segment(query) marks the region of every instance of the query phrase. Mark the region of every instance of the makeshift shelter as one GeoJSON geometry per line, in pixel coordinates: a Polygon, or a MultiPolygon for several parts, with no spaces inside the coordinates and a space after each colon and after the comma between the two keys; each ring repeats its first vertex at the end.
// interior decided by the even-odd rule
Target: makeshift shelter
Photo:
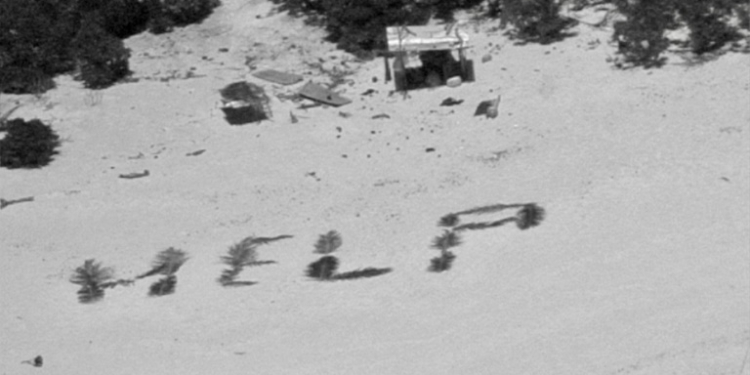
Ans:
{"type": "MultiPolygon", "coordinates": [[[[464,82],[471,82],[475,81],[473,61],[466,58],[465,51],[469,46],[469,36],[459,28],[458,24],[453,24],[446,27],[441,25],[433,26],[399,26],[387,27],[386,32],[389,53],[394,57],[393,68],[393,80],[398,91],[424,87],[433,87],[446,84],[449,79],[457,77],[464,82]],[[452,53],[457,51],[457,57],[452,53]]],[[[387,55],[385,59],[386,71],[386,81],[390,80],[390,68],[387,55]]]]}
{"type": "Polygon", "coordinates": [[[263,120],[271,117],[271,112],[269,104],[269,98],[261,87],[247,82],[242,81],[233,83],[220,90],[222,98],[222,104],[221,108],[225,115],[227,122],[233,125],[240,125],[263,120]]]}

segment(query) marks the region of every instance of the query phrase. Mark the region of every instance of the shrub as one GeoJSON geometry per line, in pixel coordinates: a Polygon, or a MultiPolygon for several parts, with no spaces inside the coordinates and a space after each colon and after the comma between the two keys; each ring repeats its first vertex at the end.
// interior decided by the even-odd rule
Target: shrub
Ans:
{"type": "Polygon", "coordinates": [[[110,34],[99,24],[93,15],[84,19],[80,30],[72,43],[73,50],[81,71],[80,77],[84,82],[86,87],[97,89],[107,87],[129,74],[128,63],[130,52],[118,38],[110,34]]]}
{"type": "Polygon", "coordinates": [[[560,16],[560,3],[555,0],[502,0],[503,8],[501,25],[504,29],[510,22],[514,27],[514,32],[511,33],[512,36],[525,41],[536,41],[545,43],[559,39],[563,36],[563,31],[573,23],[573,21],[560,16]]]}
{"type": "Polygon", "coordinates": [[[110,34],[121,39],[130,37],[146,30],[150,17],[149,6],[145,1],[139,0],[108,0],[99,10],[101,17],[101,23],[106,31],[110,34]]]}
{"type": "Polygon", "coordinates": [[[473,7],[478,5],[484,1],[482,0],[434,0],[433,2],[434,6],[435,18],[443,20],[451,21],[454,19],[453,14],[455,10],[460,9],[464,9],[473,7]]]}
{"type": "Polygon", "coordinates": [[[690,38],[691,48],[693,52],[700,55],[704,53],[713,51],[720,48],[726,44],[741,37],[737,30],[728,24],[728,20],[732,13],[733,9],[732,7],[715,0],[709,1],[694,1],[677,2],[678,13],[690,30],[690,38]]]}
{"type": "Polygon", "coordinates": [[[322,280],[329,280],[333,277],[336,272],[339,262],[337,258],[333,256],[322,256],[318,261],[314,262],[309,265],[306,273],[308,277],[314,278],[322,280]]]}
{"type": "Polygon", "coordinates": [[[619,11],[626,17],[627,21],[615,22],[613,38],[618,44],[618,51],[622,56],[625,64],[620,66],[625,67],[632,65],[636,66],[653,67],[663,65],[666,59],[660,56],[668,46],[668,41],[664,34],[667,29],[675,26],[674,3],[670,0],[660,0],[631,2],[627,0],[616,0],[615,3],[619,11]]]}
{"type": "Polygon", "coordinates": [[[15,119],[7,122],[4,127],[7,132],[4,138],[0,140],[0,166],[11,169],[18,168],[38,168],[47,165],[52,159],[53,155],[57,154],[56,148],[59,146],[59,136],[47,125],[36,119],[26,122],[21,119],[15,119]]]}
{"type": "Polygon", "coordinates": [[[68,70],[72,67],[70,55],[68,51],[69,39],[77,27],[71,2],[62,2],[58,3],[47,0],[1,0],[0,5],[0,91],[12,93],[36,93],[45,91],[55,86],[50,84],[52,75],[68,70]],[[43,80],[44,84],[37,84],[43,80]]]}
{"type": "Polygon", "coordinates": [[[363,55],[370,51],[377,49],[385,49],[386,45],[385,30],[386,26],[401,25],[417,25],[424,24],[428,21],[432,11],[429,3],[425,3],[414,0],[323,0],[325,11],[325,21],[330,40],[337,43],[339,48],[356,54],[363,55]]]}
{"type": "Polygon", "coordinates": [[[40,69],[31,67],[26,67],[8,66],[0,69],[0,92],[15,94],[39,94],[55,87],[55,83],[50,76],[40,69]]]}
{"type": "Polygon", "coordinates": [[[212,13],[213,9],[220,5],[220,0],[148,0],[147,4],[149,11],[149,30],[154,33],[161,33],[170,31],[174,26],[184,26],[193,23],[197,23],[202,21],[212,13]]]}
{"type": "Polygon", "coordinates": [[[69,281],[82,287],[78,292],[80,303],[88,303],[98,301],[104,297],[104,292],[105,284],[113,278],[113,270],[110,268],[102,267],[100,263],[96,263],[94,259],[90,259],[85,261],[83,266],[76,268],[69,281]]]}

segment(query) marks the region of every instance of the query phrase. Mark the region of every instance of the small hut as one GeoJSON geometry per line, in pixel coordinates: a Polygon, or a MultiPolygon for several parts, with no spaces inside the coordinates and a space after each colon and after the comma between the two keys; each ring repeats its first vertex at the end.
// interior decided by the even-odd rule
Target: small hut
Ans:
{"type": "MultiPolygon", "coordinates": [[[[470,48],[468,34],[461,29],[457,23],[447,26],[394,26],[385,28],[389,53],[394,57],[393,74],[396,90],[400,91],[424,87],[433,87],[447,84],[448,80],[452,78],[465,82],[471,82],[475,81],[473,61],[466,58],[465,50],[470,48]],[[452,53],[457,50],[457,57],[452,53]]],[[[390,81],[390,67],[388,61],[388,54],[385,58],[386,72],[386,81],[390,81]]]]}
{"type": "Polygon", "coordinates": [[[259,121],[270,118],[271,114],[269,103],[269,98],[261,87],[247,82],[242,81],[233,83],[220,90],[222,98],[222,104],[221,108],[225,115],[227,122],[232,125],[240,125],[259,121]]]}

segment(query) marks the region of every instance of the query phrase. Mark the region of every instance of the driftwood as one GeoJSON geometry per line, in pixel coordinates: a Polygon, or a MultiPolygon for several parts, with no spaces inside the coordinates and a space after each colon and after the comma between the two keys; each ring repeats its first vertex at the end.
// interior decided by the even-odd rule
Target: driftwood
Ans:
{"type": "Polygon", "coordinates": [[[145,177],[150,175],[149,171],[148,170],[144,170],[143,172],[138,173],[120,174],[119,177],[121,178],[128,179],[132,179],[145,177]]]}
{"type": "Polygon", "coordinates": [[[22,198],[13,200],[7,200],[0,198],[0,209],[2,209],[10,205],[25,202],[30,202],[34,200],[34,197],[24,197],[26,198],[22,198]]]}

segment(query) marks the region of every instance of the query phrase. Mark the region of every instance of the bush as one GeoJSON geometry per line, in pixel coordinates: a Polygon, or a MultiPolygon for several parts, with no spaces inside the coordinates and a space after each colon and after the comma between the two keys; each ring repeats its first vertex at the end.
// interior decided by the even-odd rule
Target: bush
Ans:
{"type": "Polygon", "coordinates": [[[199,23],[211,14],[214,8],[220,6],[220,0],[148,0],[149,15],[150,21],[149,30],[154,33],[161,33],[170,31],[174,26],[184,26],[193,23],[199,23]]]}
{"type": "Polygon", "coordinates": [[[686,24],[690,30],[690,41],[692,51],[697,54],[701,54],[719,49],[727,43],[737,39],[741,36],[737,30],[728,24],[728,20],[732,13],[733,9],[731,6],[722,6],[721,2],[713,1],[694,1],[677,2],[679,16],[686,24]]]}
{"type": "Polygon", "coordinates": [[[333,277],[336,272],[339,262],[337,258],[333,256],[322,256],[318,261],[314,262],[309,265],[306,273],[308,277],[314,278],[322,280],[329,280],[333,277]]]}
{"type": "Polygon", "coordinates": [[[108,33],[97,21],[96,17],[90,16],[82,21],[81,29],[71,44],[80,69],[80,76],[86,87],[97,89],[107,87],[129,74],[128,63],[130,52],[120,39],[108,33]]]}
{"type": "Polygon", "coordinates": [[[106,4],[99,9],[101,17],[101,24],[108,33],[121,39],[130,37],[146,30],[149,23],[150,16],[149,7],[147,3],[141,0],[108,0],[106,4]]]}
{"type": "Polygon", "coordinates": [[[526,41],[535,41],[545,43],[557,40],[564,36],[562,32],[574,22],[569,19],[560,16],[560,5],[558,1],[554,0],[536,0],[532,1],[524,0],[503,0],[502,22],[501,25],[503,28],[510,24],[514,25],[514,32],[510,34],[516,38],[526,41]]]}
{"type": "Polygon", "coordinates": [[[663,65],[666,59],[660,56],[669,44],[664,34],[667,29],[674,26],[675,21],[673,4],[671,0],[662,0],[631,2],[627,0],[617,0],[615,3],[622,14],[626,17],[627,21],[615,22],[613,38],[618,44],[618,51],[622,56],[626,67],[631,64],[637,66],[651,67],[663,65]]]}
{"type": "Polygon", "coordinates": [[[52,159],[53,155],[57,154],[56,148],[59,146],[59,136],[47,125],[36,119],[26,122],[21,119],[15,119],[7,122],[3,128],[8,132],[0,142],[0,166],[11,169],[18,168],[38,168],[47,165],[52,159]]]}
{"type": "Polygon", "coordinates": [[[15,94],[40,94],[55,87],[55,83],[50,76],[40,69],[31,67],[23,67],[10,66],[0,69],[0,92],[15,94]]]}
{"type": "Polygon", "coordinates": [[[337,42],[338,47],[349,52],[364,55],[376,49],[385,49],[387,45],[384,31],[387,26],[402,25],[419,25],[424,24],[428,21],[432,11],[429,3],[425,3],[414,0],[323,0],[325,11],[325,21],[330,41],[337,42]]]}

